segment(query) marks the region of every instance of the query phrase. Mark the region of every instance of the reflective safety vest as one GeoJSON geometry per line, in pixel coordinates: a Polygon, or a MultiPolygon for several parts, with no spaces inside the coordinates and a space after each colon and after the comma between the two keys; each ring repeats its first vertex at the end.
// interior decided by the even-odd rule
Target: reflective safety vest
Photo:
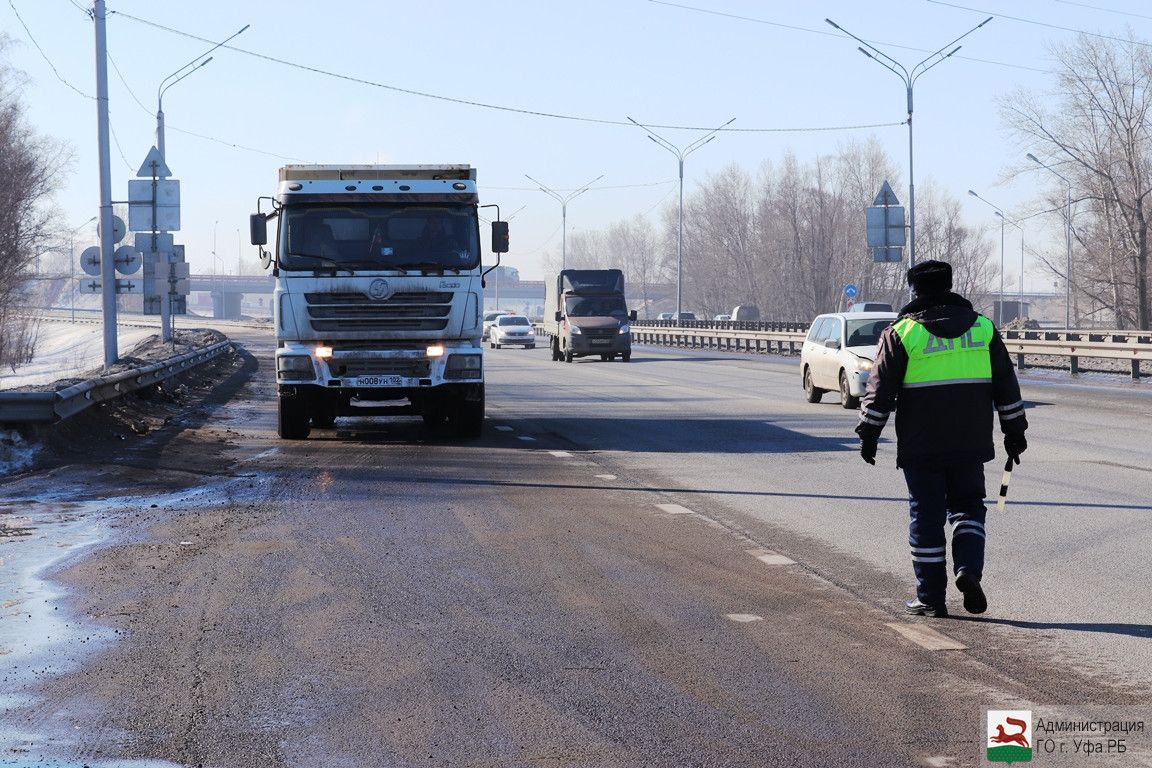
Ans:
{"type": "Polygon", "coordinates": [[[990,382],[992,377],[989,346],[994,334],[994,326],[988,318],[980,315],[974,325],[958,338],[941,338],[934,336],[923,324],[908,318],[900,319],[893,327],[908,354],[908,364],[903,383],[903,388],[913,388],[957,384],[990,382]]]}

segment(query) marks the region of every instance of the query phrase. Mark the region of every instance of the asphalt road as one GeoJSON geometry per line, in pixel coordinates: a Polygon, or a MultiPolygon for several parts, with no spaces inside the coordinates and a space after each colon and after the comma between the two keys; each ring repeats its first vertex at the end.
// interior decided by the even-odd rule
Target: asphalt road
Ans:
{"type": "Polygon", "coordinates": [[[855,417],[834,403],[804,404],[795,360],[641,348],[630,363],[552,363],[545,349],[488,351],[489,417],[483,439],[467,443],[427,434],[418,420],[341,420],[302,443],[275,437],[270,337],[234,330],[251,353],[232,360],[203,404],[143,404],[141,419],[102,417],[103,436],[73,434],[56,467],[0,485],[13,509],[29,498],[53,514],[99,521],[100,532],[66,532],[80,552],[55,565],[50,580],[69,590],[5,608],[7,624],[43,634],[46,608],[64,612],[48,649],[5,671],[0,760],[69,767],[148,759],[203,766],[847,766],[980,765],[985,709],[1088,704],[1147,707],[1152,674],[1146,545],[1152,483],[1146,435],[1152,404],[1147,388],[1079,389],[1028,383],[1032,446],[1014,480],[1010,511],[990,524],[989,613],[981,621],[905,619],[897,609],[909,592],[905,502],[890,443],[876,468],[859,461],[851,431],[855,417]]]}

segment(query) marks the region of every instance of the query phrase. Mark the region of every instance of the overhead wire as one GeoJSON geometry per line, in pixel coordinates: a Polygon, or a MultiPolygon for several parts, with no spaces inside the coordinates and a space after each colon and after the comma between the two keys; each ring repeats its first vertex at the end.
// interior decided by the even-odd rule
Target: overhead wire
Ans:
{"type": "Polygon", "coordinates": [[[9,5],[23,28],[29,39],[48,65],[58,80],[66,86],[81,96],[91,100],[95,100],[95,96],[86,93],[66,79],[57,68],[52,60],[46,53],[37,40],[20,14],[15,5],[13,0],[9,0],[9,5]]]}
{"type": "Polygon", "coordinates": [[[990,11],[941,0],[925,0],[929,3],[957,9],[985,14],[1020,23],[1093,37],[1114,42],[1139,45],[1145,47],[1152,47],[1152,43],[1093,32],[1072,27],[1068,27],[1028,18],[1010,15],[994,11],[990,11]]]}
{"type": "Polygon", "coordinates": [[[1151,16],[1113,9],[1103,7],[1080,2],[1074,2],[1071,0],[1054,0],[1054,2],[1094,10],[1142,19],[1148,20],[1152,20],[1151,16]]]}
{"type": "MultiPolygon", "coordinates": [[[[360,85],[364,85],[403,94],[480,108],[538,117],[595,124],[634,127],[629,121],[566,114],[492,104],[475,100],[454,97],[392,85],[299,63],[231,45],[223,45],[226,49],[283,66],[360,85]]],[[[835,126],[780,127],[748,127],[724,128],[725,133],[802,133],[856,130],[902,126],[904,121],[897,122],[835,126]]],[[[162,31],[207,43],[214,41],[168,26],[132,15],[122,11],[111,11],[117,15],[162,31]]],[[[716,126],[692,126],[659,124],[651,123],[649,127],[674,130],[711,131],[716,126]]]]}

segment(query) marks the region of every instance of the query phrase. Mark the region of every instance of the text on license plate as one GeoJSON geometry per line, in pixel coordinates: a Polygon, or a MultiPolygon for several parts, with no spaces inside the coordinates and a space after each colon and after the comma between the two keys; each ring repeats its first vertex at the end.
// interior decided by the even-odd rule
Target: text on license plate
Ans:
{"type": "Polygon", "coordinates": [[[611,346],[611,339],[591,339],[591,345],[596,346],[611,346]]]}
{"type": "Polygon", "coordinates": [[[361,376],[356,378],[356,386],[363,387],[397,387],[405,385],[403,377],[396,375],[382,375],[380,376],[361,376]]]}

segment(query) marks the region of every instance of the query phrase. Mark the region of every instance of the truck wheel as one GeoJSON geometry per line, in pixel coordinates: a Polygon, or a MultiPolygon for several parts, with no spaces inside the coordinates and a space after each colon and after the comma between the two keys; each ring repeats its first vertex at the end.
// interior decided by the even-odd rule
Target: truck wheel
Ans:
{"type": "Polygon", "coordinates": [[[306,439],[310,433],[309,414],[300,396],[286,398],[281,396],[278,400],[279,409],[278,420],[278,434],[281,439],[299,440],[306,439]]]}
{"type": "Polygon", "coordinates": [[[612,355],[606,353],[602,353],[600,356],[601,361],[606,362],[611,360],[612,359],[612,355]]]}
{"type": "Polygon", "coordinates": [[[485,406],[483,399],[476,401],[463,401],[457,404],[451,418],[452,424],[457,434],[461,437],[472,438],[479,437],[482,433],[485,406]]]}
{"type": "Polygon", "coordinates": [[[425,426],[431,429],[437,429],[445,422],[447,417],[443,412],[436,411],[434,412],[421,413],[421,417],[425,426]]]}
{"type": "Polygon", "coordinates": [[[560,361],[562,357],[559,347],[559,341],[554,338],[551,344],[552,361],[560,361]]]}
{"type": "Polygon", "coordinates": [[[841,404],[844,409],[855,410],[859,408],[860,400],[859,398],[851,395],[848,380],[845,371],[840,372],[839,380],[841,400],[841,404]]]}
{"type": "Polygon", "coordinates": [[[569,349],[564,351],[564,362],[569,363],[573,362],[573,352],[569,349]]]}
{"type": "Polygon", "coordinates": [[[630,361],[631,356],[631,352],[625,352],[621,354],[621,360],[626,363],[630,361]]]}

